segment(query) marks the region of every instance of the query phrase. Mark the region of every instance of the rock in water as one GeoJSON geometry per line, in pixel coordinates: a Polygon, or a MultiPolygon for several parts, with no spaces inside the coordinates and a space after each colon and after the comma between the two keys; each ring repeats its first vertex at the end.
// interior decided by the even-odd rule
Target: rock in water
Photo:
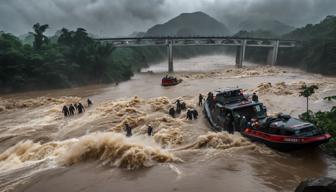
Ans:
{"type": "Polygon", "coordinates": [[[296,188],[295,192],[336,192],[336,180],[331,178],[325,177],[320,177],[322,178],[309,179],[300,183],[300,185],[296,188]]]}

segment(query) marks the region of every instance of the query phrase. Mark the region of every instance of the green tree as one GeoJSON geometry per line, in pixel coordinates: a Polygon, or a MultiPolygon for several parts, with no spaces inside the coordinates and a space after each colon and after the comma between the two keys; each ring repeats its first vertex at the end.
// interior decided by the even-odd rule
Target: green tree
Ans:
{"type": "Polygon", "coordinates": [[[48,37],[44,35],[44,33],[49,27],[49,25],[47,24],[41,25],[38,23],[37,23],[33,25],[34,32],[30,32],[34,37],[34,41],[33,45],[35,49],[36,50],[40,50],[43,44],[47,44],[48,42],[48,37]]]}
{"type": "Polygon", "coordinates": [[[336,100],[336,95],[334,96],[329,96],[324,98],[324,100],[329,100],[327,101],[336,100]]]}
{"type": "Polygon", "coordinates": [[[307,110],[307,114],[309,114],[309,97],[314,94],[316,89],[318,89],[318,86],[314,85],[308,86],[305,84],[301,87],[300,96],[306,97],[306,104],[307,110]]]}

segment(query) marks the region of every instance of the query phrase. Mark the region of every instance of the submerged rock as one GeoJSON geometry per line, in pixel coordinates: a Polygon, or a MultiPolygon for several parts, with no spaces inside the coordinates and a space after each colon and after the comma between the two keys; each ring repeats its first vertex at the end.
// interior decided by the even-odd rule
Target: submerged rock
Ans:
{"type": "Polygon", "coordinates": [[[336,192],[336,180],[331,178],[326,177],[322,177],[320,178],[308,179],[308,180],[301,182],[297,188],[296,188],[295,192],[336,192]]]}

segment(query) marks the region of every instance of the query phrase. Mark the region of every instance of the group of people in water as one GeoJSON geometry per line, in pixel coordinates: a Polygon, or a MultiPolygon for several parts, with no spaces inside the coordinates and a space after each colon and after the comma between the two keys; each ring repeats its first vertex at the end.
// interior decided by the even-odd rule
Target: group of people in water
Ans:
{"type": "MultiPolygon", "coordinates": [[[[234,134],[235,131],[239,131],[239,127],[246,127],[248,122],[247,121],[245,116],[240,116],[237,114],[233,114],[230,112],[221,111],[222,114],[223,112],[224,122],[224,127],[230,134],[234,134]]],[[[186,114],[186,118],[190,120],[197,119],[198,117],[198,113],[196,109],[187,109],[186,105],[187,104],[179,99],[178,99],[173,103],[177,105],[176,106],[175,108],[171,107],[169,110],[169,115],[174,118],[175,118],[177,114],[181,114],[182,111],[186,111],[187,110],[186,114]]],[[[215,104],[215,100],[214,96],[212,92],[209,92],[207,96],[206,100],[208,103],[210,108],[213,108],[215,104]]],[[[132,129],[129,125],[128,123],[125,123],[124,131],[126,132],[126,136],[129,137],[133,136],[132,135],[132,129]]],[[[153,132],[153,127],[150,125],[148,125],[147,130],[147,134],[148,136],[152,136],[153,132]]],[[[199,106],[202,106],[204,102],[204,96],[201,94],[199,94],[199,98],[198,103],[199,106]]],[[[252,96],[252,101],[254,102],[258,102],[258,96],[254,92],[252,96]]]]}
{"type": "MultiPolygon", "coordinates": [[[[187,109],[186,104],[187,103],[183,102],[179,99],[178,99],[174,102],[176,105],[176,110],[174,107],[170,108],[169,113],[170,116],[174,118],[176,117],[176,114],[180,114],[181,112],[187,110],[187,112],[186,111],[187,117],[187,119],[191,120],[199,118],[198,117],[198,113],[196,109],[187,109]]],[[[127,137],[131,137],[132,135],[132,127],[127,123],[125,123],[124,126],[124,130],[126,134],[127,137]]],[[[153,127],[150,125],[148,125],[147,128],[147,134],[148,136],[152,136],[153,134],[153,127]]]]}
{"type": "Polygon", "coordinates": [[[181,114],[182,111],[188,110],[187,111],[186,114],[186,118],[190,120],[195,119],[199,118],[198,117],[198,113],[196,109],[189,109],[187,110],[186,104],[187,103],[183,102],[179,99],[177,99],[175,103],[176,103],[176,109],[173,107],[172,106],[169,110],[169,115],[174,118],[176,117],[176,114],[181,114]]]}
{"type": "MultiPolygon", "coordinates": [[[[64,115],[64,117],[73,116],[75,115],[76,111],[77,111],[78,114],[80,114],[86,111],[85,110],[85,109],[82,103],[80,101],[79,103],[71,104],[68,106],[64,105],[62,111],[62,112],[64,115]]],[[[91,100],[88,97],[87,102],[88,107],[89,107],[93,104],[91,100]]]]}
{"type": "MultiPolygon", "coordinates": [[[[132,130],[131,126],[127,123],[124,124],[125,128],[124,126],[124,131],[126,132],[126,136],[129,137],[133,136],[132,135],[132,130]]],[[[148,125],[147,130],[147,134],[148,136],[152,136],[153,134],[153,127],[150,125],[148,125]]]]}

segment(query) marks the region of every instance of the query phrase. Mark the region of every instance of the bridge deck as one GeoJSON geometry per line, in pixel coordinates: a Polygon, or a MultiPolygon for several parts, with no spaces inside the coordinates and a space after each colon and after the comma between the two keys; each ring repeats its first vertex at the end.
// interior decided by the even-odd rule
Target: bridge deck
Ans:
{"type": "Polygon", "coordinates": [[[168,72],[174,72],[173,63],[173,46],[233,46],[237,47],[236,58],[236,67],[242,67],[245,56],[246,47],[266,47],[270,48],[268,55],[268,63],[271,65],[275,65],[277,60],[278,50],[280,48],[290,48],[296,46],[297,41],[293,40],[278,39],[256,38],[227,37],[227,36],[222,37],[216,36],[212,37],[199,36],[195,37],[135,37],[113,38],[99,38],[94,40],[98,41],[111,44],[116,47],[135,47],[158,46],[166,46],[168,55],[168,72]]]}
{"type": "Polygon", "coordinates": [[[217,46],[215,45],[224,46],[241,46],[244,41],[246,41],[245,46],[250,47],[273,47],[279,41],[279,47],[286,48],[295,47],[297,41],[293,40],[278,39],[260,38],[251,38],[229,37],[218,37],[220,36],[208,37],[201,36],[197,37],[133,37],[111,38],[102,38],[94,39],[97,41],[109,43],[117,47],[128,47],[151,46],[166,46],[173,43],[173,46],[193,46],[197,45],[212,46],[217,46]]]}

